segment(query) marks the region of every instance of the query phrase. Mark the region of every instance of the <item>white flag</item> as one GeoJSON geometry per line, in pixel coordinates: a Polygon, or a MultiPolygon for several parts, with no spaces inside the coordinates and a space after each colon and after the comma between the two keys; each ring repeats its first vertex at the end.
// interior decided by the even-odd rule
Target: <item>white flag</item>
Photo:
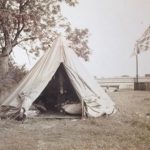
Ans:
{"type": "Polygon", "coordinates": [[[135,55],[136,53],[136,55],[140,53],[141,52],[145,51],[150,50],[150,25],[146,31],[145,31],[143,35],[140,39],[136,41],[134,52],[135,55]]]}

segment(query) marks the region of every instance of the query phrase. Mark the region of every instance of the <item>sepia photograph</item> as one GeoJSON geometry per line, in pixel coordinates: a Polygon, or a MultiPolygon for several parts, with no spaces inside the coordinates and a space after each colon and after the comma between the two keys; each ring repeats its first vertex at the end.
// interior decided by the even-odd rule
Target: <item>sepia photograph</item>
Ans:
{"type": "Polygon", "coordinates": [[[0,150],[150,150],[150,17],[149,13],[150,9],[150,0],[0,0],[0,150]]]}

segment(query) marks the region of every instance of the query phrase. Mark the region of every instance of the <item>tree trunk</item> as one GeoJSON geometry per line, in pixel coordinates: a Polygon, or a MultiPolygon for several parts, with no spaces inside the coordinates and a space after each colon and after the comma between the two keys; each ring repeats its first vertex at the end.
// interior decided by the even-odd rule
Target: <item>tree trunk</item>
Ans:
{"type": "Polygon", "coordinates": [[[4,76],[7,74],[9,67],[8,65],[9,61],[9,56],[6,56],[0,55],[0,78],[6,77],[4,76]]]}
{"type": "Polygon", "coordinates": [[[1,26],[3,31],[5,43],[5,45],[6,46],[2,47],[2,52],[0,56],[0,76],[1,78],[5,77],[6,73],[7,73],[9,68],[9,63],[8,65],[9,61],[9,56],[12,50],[12,45],[10,36],[9,27],[7,23],[7,18],[6,18],[2,20],[2,22],[1,26]]]}

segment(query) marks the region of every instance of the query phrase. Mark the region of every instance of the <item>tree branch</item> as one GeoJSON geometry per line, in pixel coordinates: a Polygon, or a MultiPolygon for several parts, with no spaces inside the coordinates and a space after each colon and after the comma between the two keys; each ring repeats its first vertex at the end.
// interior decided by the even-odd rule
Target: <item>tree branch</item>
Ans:
{"type": "Polygon", "coordinates": [[[17,44],[17,40],[20,34],[24,28],[25,26],[24,22],[21,28],[20,27],[20,22],[19,20],[18,25],[17,32],[15,37],[13,41],[12,40],[12,44],[13,46],[17,44]]]}
{"type": "Polygon", "coordinates": [[[6,4],[8,0],[3,0],[2,5],[3,10],[6,6],[6,4]]]}
{"type": "Polygon", "coordinates": [[[38,37],[32,37],[28,38],[25,38],[15,43],[14,43],[13,47],[14,47],[19,44],[26,41],[38,39],[38,37]]]}
{"type": "MultiPolygon", "coordinates": [[[[18,19],[18,23],[17,23],[17,32],[16,32],[15,38],[12,40],[12,45],[15,45],[15,43],[17,43],[17,40],[21,32],[25,26],[24,21],[22,20],[23,21],[23,24],[22,27],[20,28],[20,24],[22,23],[20,22],[20,18],[18,19]]],[[[23,7],[22,7],[22,0],[19,1],[19,3],[20,5],[19,5],[19,15],[21,15],[23,9],[23,7]]],[[[23,19],[23,18],[22,19],[23,19]]]]}
{"type": "MultiPolygon", "coordinates": [[[[22,15],[22,27],[19,26],[21,25],[20,18],[18,19],[18,23],[17,32],[15,36],[14,40],[12,40],[12,43],[13,47],[17,45],[18,41],[17,43],[17,39],[19,38],[20,33],[21,33],[25,26],[24,20],[22,15]]],[[[25,6],[31,1],[29,0],[27,0],[23,5],[22,0],[20,0],[19,5],[20,3],[19,10],[19,14],[21,15],[23,11],[25,6]]]]}
{"type": "Polygon", "coordinates": [[[1,49],[3,46],[2,41],[0,40],[1,49]]]}
{"type": "Polygon", "coordinates": [[[22,6],[23,7],[25,7],[30,1],[31,0],[27,0],[22,6]]]}

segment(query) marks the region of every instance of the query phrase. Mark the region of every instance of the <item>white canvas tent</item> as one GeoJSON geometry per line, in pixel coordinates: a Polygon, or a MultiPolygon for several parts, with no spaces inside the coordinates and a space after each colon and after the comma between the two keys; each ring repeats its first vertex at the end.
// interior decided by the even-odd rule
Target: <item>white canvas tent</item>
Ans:
{"type": "Polygon", "coordinates": [[[48,84],[52,79],[52,78],[61,64],[62,64],[72,85],[80,100],[82,105],[83,110],[83,114],[89,116],[96,117],[100,116],[105,113],[106,114],[110,114],[114,112],[115,107],[114,103],[104,90],[97,84],[93,77],[89,75],[89,74],[81,63],[74,51],[70,48],[69,47],[67,41],[61,38],[63,37],[58,37],[53,44],[51,49],[46,51],[46,52],[43,56],[32,69],[27,75],[20,83],[18,86],[2,104],[2,106],[13,106],[19,109],[23,107],[27,112],[32,104],[42,92],[48,84]],[[24,95],[24,99],[20,99],[21,95],[24,95]]]}

